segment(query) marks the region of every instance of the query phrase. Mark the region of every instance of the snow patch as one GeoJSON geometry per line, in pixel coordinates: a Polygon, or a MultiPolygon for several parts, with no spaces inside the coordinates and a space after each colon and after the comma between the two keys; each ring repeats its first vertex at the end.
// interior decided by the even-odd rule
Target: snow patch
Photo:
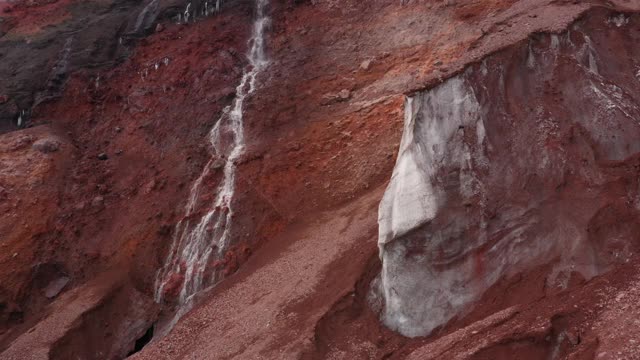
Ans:
{"type": "Polygon", "coordinates": [[[611,25],[615,25],[617,27],[621,27],[628,24],[629,22],[629,17],[624,14],[618,14],[620,15],[610,17],[607,21],[607,23],[611,25]]]}

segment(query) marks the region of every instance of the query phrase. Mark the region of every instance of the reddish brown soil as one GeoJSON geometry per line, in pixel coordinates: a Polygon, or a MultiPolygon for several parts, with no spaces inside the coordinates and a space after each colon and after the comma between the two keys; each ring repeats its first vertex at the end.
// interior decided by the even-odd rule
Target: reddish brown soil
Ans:
{"type": "Polygon", "coordinates": [[[0,11],[7,15],[8,22],[14,22],[15,24],[8,32],[9,36],[20,36],[35,35],[46,27],[59,24],[68,19],[71,15],[67,9],[70,3],[76,0],[44,0],[42,1],[22,1],[11,3],[0,4],[0,11]]]}
{"type": "MultiPolygon", "coordinates": [[[[240,20],[249,11],[237,6],[235,12],[189,26],[167,26],[165,30],[152,36],[137,48],[136,55],[114,70],[99,72],[78,72],[67,83],[64,100],[41,105],[34,113],[33,128],[5,135],[2,151],[4,170],[1,174],[3,216],[0,223],[3,234],[2,287],[2,327],[11,327],[1,342],[3,347],[43,316],[43,307],[52,301],[42,294],[49,282],[55,280],[39,274],[38,267],[55,266],[60,274],[72,279],[64,290],[79,286],[104,272],[111,281],[128,283],[130,278],[149,302],[155,272],[164,259],[164,248],[178,219],[191,183],[198,175],[208,154],[203,140],[222,108],[229,103],[244,64],[243,55],[249,22],[240,20]],[[32,143],[42,138],[53,138],[61,144],[56,152],[45,154],[33,149],[32,143]]],[[[142,333],[154,319],[147,315],[155,312],[155,307],[145,306],[147,314],[133,317],[146,318],[142,333]]],[[[237,257],[232,257],[225,266],[237,267],[237,257]]],[[[90,292],[94,281],[83,287],[90,292]]],[[[277,229],[277,223],[270,222],[270,228],[277,229]]],[[[68,330],[60,325],[60,335],[68,330]]],[[[57,303],[70,301],[61,298],[57,303]]],[[[133,333],[133,340],[141,334],[133,333]]]]}
{"type": "MultiPolygon", "coordinates": [[[[48,274],[38,270],[43,264],[44,248],[39,245],[51,228],[55,214],[58,208],[58,194],[55,186],[63,181],[63,174],[71,165],[70,156],[73,150],[65,137],[54,132],[51,128],[44,126],[25,131],[6,134],[0,147],[0,163],[3,167],[0,171],[0,212],[2,216],[0,222],[0,231],[3,235],[0,256],[0,275],[3,280],[0,292],[2,298],[1,315],[2,324],[1,332],[7,331],[7,326],[15,325],[23,320],[25,308],[32,304],[41,302],[43,288],[54,278],[47,279],[48,274]],[[34,149],[34,143],[44,139],[58,145],[58,151],[50,153],[44,153],[34,149]]],[[[61,266],[57,266],[60,273],[66,272],[61,266]]],[[[52,266],[58,265],[54,260],[48,263],[52,266]]]]}
{"type": "MultiPolygon", "coordinates": [[[[336,18],[347,13],[352,16],[350,26],[366,24],[371,21],[378,27],[383,27],[385,16],[379,16],[373,21],[363,15],[360,19],[360,13],[365,14],[369,11],[355,5],[351,8],[324,9],[322,4],[309,9],[314,15],[305,13],[305,7],[288,14],[288,27],[295,20],[301,28],[298,32],[318,43],[314,48],[314,52],[333,54],[325,63],[304,66],[303,69],[317,69],[317,78],[307,73],[298,75],[290,69],[286,74],[287,84],[296,84],[300,89],[296,91],[286,90],[287,94],[297,94],[296,104],[305,103],[305,107],[299,110],[296,106],[283,115],[280,111],[276,116],[279,121],[290,118],[293,123],[301,123],[292,134],[276,130],[286,126],[269,121],[267,105],[260,107],[260,102],[271,102],[271,96],[256,97],[252,105],[258,109],[262,120],[267,119],[263,126],[252,132],[260,134],[260,141],[269,144],[269,151],[280,155],[265,157],[263,163],[279,162],[282,158],[287,159],[288,166],[277,167],[273,166],[267,167],[267,177],[262,178],[264,183],[277,177],[283,181],[269,181],[267,185],[260,186],[268,197],[271,192],[274,204],[288,204],[277,206],[281,210],[298,203],[303,209],[334,206],[344,200],[344,196],[333,196],[347,189],[345,193],[350,194],[365,191],[365,187],[353,186],[360,178],[358,173],[349,172],[362,165],[362,154],[354,155],[363,148],[377,148],[365,140],[349,142],[357,145],[352,147],[338,146],[329,154],[344,151],[345,155],[332,159],[345,163],[334,166],[330,161],[316,168],[306,166],[309,162],[313,163],[317,157],[312,156],[314,150],[319,152],[330,147],[323,141],[314,149],[315,140],[307,140],[294,143],[288,142],[281,137],[295,139],[304,138],[306,128],[317,129],[318,124],[324,123],[331,138],[339,144],[340,132],[332,129],[336,117],[348,125],[353,124],[359,118],[366,117],[369,111],[362,112],[357,104],[375,109],[384,108],[384,101],[391,101],[387,114],[391,115],[394,107],[400,105],[399,99],[385,98],[385,93],[392,93],[399,90],[393,86],[402,86],[402,91],[408,91],[438,81],[438,77],[457,71],[458,66],[477,59],[481,56],[523,39],[526,35],[535,30],[555,31],[561,29],[585,10],[588,6],[576,4],[540,6],[540,3],[528,2],[521,2],[500,13],[498,8],[494,17],[482,19],[481,23],[476,23],[464,16],[455,15],[459,19],[466,19],[472,23],[460,23],[455,32],[454,26],[437,29],[442,32],[432,36],[437,39],[437,35],[442,38],[454,36],[460,42],[436,43],[435,49],[421,44],[411,49],[415,60],[405,55],[409,51],[401,48],[379,60],[372,53],[375,64],[387,66],[378,70],[375,65],[367,71],[363,71],[359,64],[367,58],[367,32],[350,29],[341,34],[326,35],[332,39],[322,43],[322,36],[340,27],[331,23],[327,18],[336,18]],[[415,73],[415,78],[408,78],[406,82],[395,85],[393,80],[378,80],[389,76],[394,71],[402,73],[420,65],[431,69],[421,76],[419,71],[415,73]],[[323,96],[330,97],[332,85],[336,95],[342,88],[350,89],[353,98],[345,104],[340,102],[327,104],[323,96]],[[359,36],[357,43],[358,52],[341,52],[339,39],[359,36]],[[334,168],[345,169],[332,176],[330,186],[323,186],[323,180],[334,168]],[[441,57],[453,63],[443,66],[444,71],[440,71],[432,65],[441,57]],[[488,33],[472,36],[474,28],[484,29],[488,33]],[[282,136],[274,142],[268,135],[273,131],[282,136]],[[319,8],[335,16],[317,16],[319,8]],[[335,76],[336,72],[353,74],[351,78],[335,76]],[[308,160],[299,163],[295,158],[298,154],[308,160]],[[382,81],[386,88],[381,91],[378,87],[382,81]],[[296,179],[304,179],[304,183],[296,185],[296,179]],[[441,51],[441,55],[434,57],[433,52],[441,51]],[[304,190],[295,190],[297,186],[304,187],[304,190]],[[518,31],[507,31],[503,29],[518,29],[518,31]],[[300,80],[292,81],[296,76],[300,76],[300,80]],[[282,191],[270,186],[280,186],[282,191]],[[372,101],[374,105],[362,105],[372,101]],[[325,33],[315,29],[326,29],[325,33]],[[302,126],[305,121],[311,125],[302,126]],[[469,31],[459,29],[468,27],[469,31]],[[328,106],[331,110],[323,109],[328,106]],[[466,50],[470,45],[470,51],[466,50]]],[[[243,277],[232,279],[227,287],[220,288],[202,308],[196,311],[170,335],[142,354],[142,358],[154,358],[169,354],[167,358],[190,357],[214,353],[223,357],[226,352],[225,348],[216,346],[217,342],[209,340],[216,334],[228,333],[232,334],[244,334],[238,338],[234,335],[230,338],[222,336],[220,344],[234,344],[230,349],[238,349],[257,339],[261,340],[241,352],[230,352],[227,356],[241,358],[254,358],[257,352],[266,358],[282,357],[287,358],[303,357],[320,358],[382,358],[387,357],[402,358],[425,343],[430,343],[433,339],[408,340],[394,334],[378,325],[376,316],[365,304],[366,291],[363,289],[371,278],[371,272],[375,273],[375,261],[371,260],[359,281],[351,281],[345,291],[349,291],[349,295],[341,298],[335,304],[319,321],[315,312],[321,302],[335,298],[332,290],[324,291],[320,287],[305,301],[311,305],[292,309],[285,305],[297,294],[290,294],[272,306],[282,310],[264,309],[258,310],[246,305],[252,311],[262,312],[271,311],[287,314],[284,318],[301,318],[305,320],[297,322],[295,334],[290,334],[276,327],[247,326],[248,321],[241,315],[237,318],[222,314],[237,312],[235,303],[228,303],[226,299],[238,288],[243,288],[249,284],[243,277]],[[316,329],[312,334],[306,324],[306,320],[315,323],[316,329]],[[230,325],[221,325],[216,322],[221,317],[225,318],[224,323],[230,325]],[[201,332],[203,335],[192,340],[185,340],[201,332]],[[276,349],[271,348],[275,343],[276,349]]],[[[516,350],[525,358],[539,358],[550,354],[559,346],[558,354],[593,354],[594,348],[593,341],[578,347],[564,348],[564,343],[559,345],[546,338],[557,336],[565,330],[557,327],[579,326],[588,320],[584,313],[572,315],[565,325],[564,314],[567,294],[558,297],[552,294],[545,296],[543,291],[540,299],[541,303],[532,305],[532,310],[525,316],[517,320],[517,326],[513,324],[495,331],[494,340],[489,340],[488,345],[478,342],[472,342],[476,347],[473,351],[463,348],[453,347],[447,350],[449,355],[433,355],[434,358],[449,357],[474,358],[497,358],[512,355],[516,350]],[[537,306],[548,309],[539,321],[541,326],[536,327],[530,317],[537,318],[540,311],[537,306]],[[524,330],[510,332],[518,326],[524,330]]],[[[544,286],[544,268],[528,273],[524,280],[520,277],[504,280],[491,289],[476,310],[466,318],[453,323],[442,330],[437,337],[452,333],[465,324],[482,323],[482,319],[496,311],[515,304],[528,303],[537,299],[531,297],[531,286],[544,286]]],[[[308,55],[305,47],[293,40],[277,37],[272,41],[282,46],[284,54],[282,62],[292,61],[291,57],[299,51],[302,57],[308,55]]],[[[378,169],[388,169],[394,156],[392,156],[387,160],[378,160],[378,166],[365,172],[367,177],[375,179],[378,169]]],[[[284,87],[277,84],[279,80],[277,71],[267,85],[273,90],[266,93],[270,94],[278,91],[285,92],[284,87]]],[[[284,254],[275,262],[296,263],[306,260],[284,254]]],[[[326,273],[341,273],[340,260],[326,267],[326,273]]],[[[403,16],[412,17],[409,13],[404,13],[395,6],[392,24],[403,16]]],[[[262,268],[256,270],[255,276],[268,278],[270,269],[262,268]]],[[[433,12],[444,17],[447,13],[447,7],[441,8],[434,6],[433,12]]],[[[595,296],[584,297],[584,304],[596,304],[599,300],[595,296]]],[[[346,253],[344,262],[355,262],[353,255],[346,253]]],[[[375,124],[377,131],[383,131],[388,124],[375,124]]],[[[292,324],[281,319],[278,323],[287,328],[292,324]]],[[[270,288],[281,289],[280,282],[273,282],[270,288]]],[[[305,277],[316,277],[316,272],[306,272],[305,277]]],[[[276,300],[261,302],[255,306],[262,306],[266,303],[271,304],[276,300]]],[[[611,295],[624,290],[608,289],[611,295]]],[[[486,336],[489,329],[480,327],[483,331],[481,336],[486,336]]],[[[396,111],[394,117],[398,122],[401,114],[396,111]]],[[[367,130],[355,133],[363,137],[367,130]]],[[[257,252],[256,257],[270,256],[257,252]]],[[[293,235],[286,233],[282,236],[288,238],[293,235]]],[[[626,280],[621,278],[620,285],[625,284],[626,280]]],[[[339,277],[335,275],[328,277],[333,280],[339,277]]],[[[433,350],[415,350],[429,353],[433,350]]],[[[287,98],[291,95],[283,95],[279,98],[287,98]]],[[[323,139],[321,135],[316,135],[314,139],[318,138],[323,139]]],[[[366,161],[372,161],[369,154],[366,161]]],[[[275,34],[279,34],[276,24],[275,34]]],[[[576,278],[575,283],[579,284],[580,280],[576,278]]],[[[617,278],[621,275],[609,275],[617,278]]],[[[279,112],[282,107],[275,107],[279,112]]],[[[316,134],[324,134],[318,130],[316,134]]],[[[278,54],[277,47],[274,56],[278,54]]],[[[376,159],[375,152],[372,158],[376,159]]],[[[360,261],[365,261],[363,256],[360,261]]],[[[326,233],[320,230],[320,234],[326,233]]]]}
{"type": "MultiPolygon", "coordinates": [[[[260,87],[245,107],[249,149],[240,166],[238,223],[250,230],[235,240],[239,250],[253,253],[244,266],[234,258],[224,265],[237,273],[217,288],[167,336],[152,343],[136,358],[335,358],[451,358],[500,359],[516,351],[538,359],[556,350],[582,359],[630,348],[638,327],[623,315],[637,310],[636,268],[630,264],[568,292],[530,299],[526,289],[538,280],[533,270],[520,285],[512,278],[490,290],[477,310],[429,339],[408,340],[383,328],[367,304],[368,283],[377,272],[377,205],[394,164],[402,123],[403,95],[435,84],[490,53],[513,44],[538,31],[559,31],[589,8],[592,3],[532,0],[510,1],[363,2],[359,1],[281,1],[272,2],[273,23],[268,40],[270,68],[259,80],[260,87]],[[616,338],[611,329],[627,334],[616,338]]],[[[112,68],[75,70],[60,98],[34,108],[33,128],[4,134],[0,148],[0,246],[8,248],[0,254],[2,345],[4,359],[122,356],[157,318],[160,308],[150,305],[155,272],[164,260],[174,224],[179,220],[191,184],[208,158],[206,135],[224,106],[229,104],[243,67],[251,13],[251,1],[237,1],[217,16],[184,27],[165,23],[164,30],[141,40],[129,59],[112,68]],[[71,280],[56,299],[47,299],[41,292],[55,279],[40,275],[35,264],[46,264],[71,280]],[[36,139],[55,136],[61,142],[58,152],[43,153],[31,148],[36,139]],[[116,333],[113,329],[128,329],[122,336],[102,341],[101,334],[116,333]]],[[[611,6],[640,8],[636,1],[616,1],[611,6]]],[[[38,9],[55,9],[56,3],[24,10],[36,16],[38,9]]],[[[42,24],[28,31],[47,31],[42,24]]]]}

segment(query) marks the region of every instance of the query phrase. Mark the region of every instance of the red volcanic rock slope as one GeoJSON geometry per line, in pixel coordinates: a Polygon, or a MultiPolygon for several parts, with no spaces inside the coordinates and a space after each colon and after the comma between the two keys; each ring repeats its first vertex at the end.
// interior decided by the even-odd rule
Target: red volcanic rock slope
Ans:
{"type": "MultiPolygon", "coordinates": [[[[637,178],[634,99],[613,88],[627,89],[635,81],[628,72],[640,66],[631,47],[638,31],[638,1],[585,2],[531,0],[509,1],[269,1],[266,43],[267,68],[261,72],[243,106],[244,149],[236,161],[233,234],[221,261],[198,266],[222,268],[227,279],[199,295],[198,305],[171,329],[166,325],[177,309],[171,295],[155,303],[156,275],[166,259],[193,186],[210,159],[209,132],[233,100],[246,67],[256,2],[228,0],[214,13],[184,25],[185,14],[198,14],[216,2],[198,2],[196,13],[182,1],[123,2],[89,1],[12,2],[1,7],[0,44],[0,75],[7,80],[0,96],[0,143],[0,275],[0,357],[10,359],[122,358],[144,347],[132,358],[301,359],[445,359],[637,358],[637,267],[635,238],[637,178]],[[465,75],[491,118],[484,134],[500,156],[526,157],[533,147],[526,144],[535,111],[566,115],[577,121],[599,111],[627,111],[597,118],[606,125],[609,118],[621,122],[620,139],[608,138],[607,126],[588,129],[560,126],[556,141],[543,144],[553,154],[569,153],[564,185],[551,177],[530,177],[520,185],[532,198],[504,195],[505,203],[529,204],[544,194],[546,202],[572,209],[570,217],[594,244],[605,244],[598,256],[626,248],[624,261],[607,261],[602,271],[586,276],[569,273],[565,290],[548,289],[547,279],[558,253],[543,254],[494,275],[459,312],[454,309],[441,321],[411,339],[389,329],[379,320],[396,329],[388,297],[379,297],[371,285],[393,260],[410,267],[425,249],[437,261],[465,247],[444,244],[439,250],[425,247],[424,235],[412,240],[412,251],[392,259],[378,252],[378,207],[392,174],[404,129],[405,98],[422,96],[465,75]],[[597,67],[611,104],[571,94],[592,79],[572,68],[590,68],[590,52],[565,54],[550,78],[525,76],[529,52],[535,55],[533,66],[550,63],[552,34],[565,34],[578,28],[595,42],[597,67]],[[79,31],[73,41],[60,40],[82,22],[106,18],[105,34],[79,31]],[[158,12],[134,37],[129,30],[157,6],[158,12]],[[510,149],[497,140],[517,136],[524,140],[510,149]],[[483,61],[494,65],[485,84],[481,78],[483,61]],[[592,222],[582,220],[600,209],[592,222]],[[517,89],[531,89],[530,99],[517,89]],[[25,123],[16,123],[25,108],[25,123]]],[[[433,227],[445,233],[456,219],[478,219],[477,199],[456,205],[455,166],[447,162],[432,184],[451,201],[433,227]]],[[[206,213],[224,175],[214,162],[197,196],[200,207],[193,217],[206,213]]],[[[502,261],[475,250],[473,270],[482,275],[502,261]]],[[[495,160],[502,170],[485,170],[498,177],[516,168],[495,160]]],[[[425,217],[426,209],[405,207],[416,211],[399,220],[425,217]]],[[[459,141],[472,145],[477,141],[477,131],[459,141]]],[[[405,242],[404,233],[394,233],[392,244],[405,242]]],[[[531,227],[542,233],[548,229],[541,221],[531,227]]],[[[397,301],[416,301],[409,291],[397,301]]],[[[434,162],[425,162],[415,172],[427,170],[434,162]]],[[[570,240],[554,237],[554,243],[567,244],[570,240]]],[[[464,245],[472,241],[449,234],[464,245]]],[[[491,189],[492,198],[501,198],[501,192],[491,189]]],[[[586,43],[581,36],[565,40],[586,43]]],[[[507,212],[494,207],[495,216],[507,212]]]]}

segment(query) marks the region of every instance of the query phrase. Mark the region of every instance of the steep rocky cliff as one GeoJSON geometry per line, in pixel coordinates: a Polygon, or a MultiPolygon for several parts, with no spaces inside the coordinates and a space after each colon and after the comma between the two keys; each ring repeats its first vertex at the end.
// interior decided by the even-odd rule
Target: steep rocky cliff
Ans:
{"type": "Polygon", "coordinates": [[[142,1],[0,0],[0,311],[0,357],[8,359],[120,359],[129,355],[141,359],[211,358],[276,359],[448,359],[637,358],[640,327],[637,323],[639,198],[640,73],[638,1],[438,1],[148,0],[142,1]]]}

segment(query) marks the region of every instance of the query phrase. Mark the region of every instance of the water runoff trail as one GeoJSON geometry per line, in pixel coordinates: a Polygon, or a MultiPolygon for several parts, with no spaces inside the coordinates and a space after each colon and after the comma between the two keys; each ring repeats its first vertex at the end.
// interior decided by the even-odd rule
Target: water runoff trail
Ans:
{"type": "Polygon", "coordinates": [[[266,15],[268,0],[256,0],[255,20],[249,42],[250,49],[247,55],[249,64],[244,71],[240,84],[236,87],[236,96],[231,105],[224,110],[222,115],[209,134],[212,155],[199,177],[192,186],[189,198],[185,208],[185,217],[176,225],[171,247],[164,266],[157,272],[156,281],[155,301],[159,303],[163,301],[165,291],[168,286],[175,286],[176,279],[181,280],[177,311],[167,330],[171,329],[176,322],[193,306],[195,296],[206,287],[212,286],[221,280],[221,275],[208,266],[215,260],[222,258],[229,245],[232,229],[233,203],[236,181],[236,162],[244,152],[245,146],[243,119],[243,106],[245,99],[255,91],[257,76],[269,65],[265,53],[265,33],[271,19],[266,15]],[[223,174],[213,201],[207,206],[208,210],[203,216],[199,202],[201,192],[208,190],[202,186],[204,181],[214,168],[218,168],[221,161],[223,162],[223,174]]]}

